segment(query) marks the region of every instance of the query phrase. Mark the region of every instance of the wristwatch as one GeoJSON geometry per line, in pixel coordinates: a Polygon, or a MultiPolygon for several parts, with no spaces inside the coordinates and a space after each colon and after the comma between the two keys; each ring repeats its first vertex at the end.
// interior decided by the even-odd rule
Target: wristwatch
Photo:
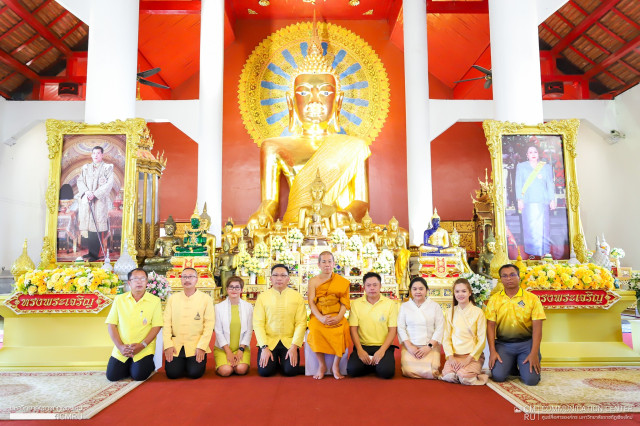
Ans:
{"type": "Polygon", "coordinates": [[[427,346],[430,348],[433,348],[433,344],[429,342],[427,346]]]}
{"type": "Polygon", "coordinates": [[[145,348],[149,345],[143,340],[141,343],[145,348]]]}
{"type": "Polygon", "coordinates": [[[262,349],[263,350],[268,348],[268,345],[263,345],[259,347],[261,348],[259,349],[262,349]]]}
{"type": "Polygon", "coordinates": [[[238,349],[239,350],[243,352],[245,351],[245,347],[240,346],[238,349]]]}

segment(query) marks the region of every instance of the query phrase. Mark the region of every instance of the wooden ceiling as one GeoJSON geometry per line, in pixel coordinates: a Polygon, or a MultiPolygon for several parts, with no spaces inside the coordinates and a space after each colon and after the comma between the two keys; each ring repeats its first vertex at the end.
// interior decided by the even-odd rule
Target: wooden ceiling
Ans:
{"type": "MultiPolygon", "coordinates": [[[[640,81],[640,0],[571,0],[539,26],[543,82],[561,82],[566,90],[561,99],[608,99],[631,88],[640,81]]],[[[0,0],[0,95],[8,99],[60,99],[56,93],[60,82],[75,82],[85,88],[88,27],[53,0],[0,0]]],[[[483,80],[456,84],[457,80],[481,76],[471,65],[477,64],[487,68],[491,67],[489,37],[488,0],[427,0],[430,74],[446,88],[453,99],[491,99],[491,90],[482,89],[483,80]]],[[[141,0],[138,50],[140,71],[160,66],[163,70],[149,80],[170,86],[171,90],[154,89],[142,86],[140,93],[143,99],[180,99],[181,87],[191,79],[197,79],[199,64],[200,0],[141,0]]],[[[319,20],[387,20],[391,42],[403,48],[402,0],[265,0],[226,0],[225,44],[233,43],[236,20],[308,20],[316,13],[319,20]]],[[[79,99],[83,98],[84,90],[80,90],[79,99]]]]}

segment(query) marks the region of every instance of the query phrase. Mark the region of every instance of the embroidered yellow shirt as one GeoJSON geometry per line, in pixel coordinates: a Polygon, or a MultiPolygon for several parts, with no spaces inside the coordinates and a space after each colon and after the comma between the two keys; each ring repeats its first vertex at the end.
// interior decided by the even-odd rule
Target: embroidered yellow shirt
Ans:
{"type": "Polygon", "coordinates": [[[302,345],[307,324],[306,310],[303,297],[299,292],[290,288],[285,288],[281,293],[274,289],[270,288],[258,296],[253,313],[253,326],[258,346],[267,345],[272,351],[280,340],[287,349],[293,344],[299,347],[302,345]]]}
{"type": "Polygon", "coordinates": [[[367,302],[366,295],[351,302],[351,308],[349,316],[349,326],[358,326],[358,335],[362,346],[381,346],[384,342],[388,334],[389,327],[397,327],[398,307],[397,303],[383,296],[374,304],[367,302]]]}
{"type": "Polygon", "coordinates": [[[477,361],[482,354],[485,347],[486,337],[486,320],[482,309],[471,304],[462,309],[457,304],[453,309],[454,314],[452,319],[451,309],[445,313],[445,320],[443,344],[443,348],[446,356],[470,354],[477,361]]]}
{"type": "Polygon", "coordinates": [[[495,294],[489,299],[485,312],[485,316],[488,321],[492,321],[496,323],[496,339],[505,342],[515,342],[529,339],[532,335],[532,320],[542,320],[546,319],[542,304],[536,295],[520,288],[515,296],[509,298],[503,290],[495,294]]]}
{"type": "Polygon", "coordinates": [[[188,298],[183,292],[175,293],[168,299],[165,307],[163,335],[164,349],[173,348],[176,357],[184,346],[186,358],[195,356],[196,348],[202,349],[207,353],[211,352],[209,346],[212,336],[215,323],[215,316],[213,302],[210,296],[198,290],[188,298]]]}
{"type": "MultiPolygon", "coordinates": [[[[126,344],[140,343],[148,334],[152,327],[161,327],[163,324],[161,302],[158,297],[145,292],[142,298],[136,302],[130,292],[116,296],[113,302],[112,307],[104,323],[116,325],[122,342],[126,344]]],[[[133,361],[136,362],[144,357],[155,353],[156,340],[154,339],[150,344],[133,357],[133,361]]],[[[126,362],[128,357],[122,355],[118,349],[114,346],[112,356],[122,362],[126,362]]]]}

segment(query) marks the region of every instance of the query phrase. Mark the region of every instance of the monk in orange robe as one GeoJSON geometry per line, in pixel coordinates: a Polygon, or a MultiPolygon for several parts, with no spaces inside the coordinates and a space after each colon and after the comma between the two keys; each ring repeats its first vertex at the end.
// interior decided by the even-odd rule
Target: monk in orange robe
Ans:
{"type": "Polygon", "coordinates": [[[350,284],[348,280],[333,272],[335,262],[332,252],[326,251],[319,255],[318,263],[321,270],[320,274],[310,279],[308,287],[308,301],[312,314],[308,327],[309,332],[307,341],[311,348],[315,352],[319,362],[318,372],[314,375],[314,379],[322,379],[327,371],[325,360],[325,354],[331,354],[335,355],[332,367],[332,373],[336,379],[344,378],[339,369],[339,361],[351,343],[350,332],[348,322],[344,315],[350,307],[350,299],[349,294],[350,284]]]}

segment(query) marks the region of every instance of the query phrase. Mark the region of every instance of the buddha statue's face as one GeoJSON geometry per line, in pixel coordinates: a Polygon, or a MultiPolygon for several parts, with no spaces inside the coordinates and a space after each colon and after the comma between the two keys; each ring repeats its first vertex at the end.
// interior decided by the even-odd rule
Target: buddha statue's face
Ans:
{"type": "Polygon", "coordinates": [[[312,186],[311,191],[312,199],[315,201],[322,201],[324,194],[325,191],[323,187],[318,185],[318,186],[313,185],[315,186],[312,186]]]}
{"type": "Polygon", "coordinates": [[[233,226],[229,224],[230,225],[225,225],[225,232],[226,234],[230,234],[232,232],[233,228],[233,226]]]}
{"type": "Polygon", "coordinates": [[[357,223],[353,221],[352,221],[349,226],[351,231],[354,232],[357,230],[357,223]]]}
{"type": "Polygon", "coordinates": [[[193,229],[198,229],[200,226],[200,219],[196,217],[192,218],[191,218],[190,222],[193,229]]]}
{"type": "Polygon", "coordinates": [[[433,228],[437,228],[439,227],[440,219],[436,218],[433,218],[432,221],[433,228]]]}
{"type": "Polygon", "coordinates": [[[167,236],[173,236],[175,232],[175,225],[171,224],[165,224],[164,226],[165,232],[167,236]]]}
{"type": "Polygon", "coordinates": [[[336,80],[334,76],[330,74],[301,74],[295,78],[293,88],[293,107],[303,125],[308,124],[318,124],[328,122],[334,112],[337,93],[336,88],[336,80]]]}
{"type": "Polygon", "coordinates": [[[392,232],[396,232],[398,229],[398,223],[396,222],[389,222],[389,227],[391,231],[392,232]]]}
{"type": "Polygon", "coordinates": [[[210,226],[210,220],[206,219],[201,219],[202,228],[206,231],[209,230],[210,226]]]}
{"type": "Polygon", "coordinates": [[[365,229],[369,229],[371,225],[371,220],[367,219],[363,219],[362,222],[363,228],[365,229]]]}
{"type": "Polygon", "coordinates": [[[282,229],[282,223],[279,221],[275,223],[274,228],[277,232],[280,232],[282,229]]]}
{"type": "Polygon", "coordinates": [[[245,227],[242,232],[244,237],[248,237],[249,233],[249,229],[245,227]]]}
{"type": "Polygon", "coordinates": [[[225,241],[222,246],[222,248],[224,252],[228,252],[230,250],[230,246],[228,242],[226,241],[225,241]]]}
{"type": "Polygon", "coordinates": [[[487,244],[487,248],[489,252],[494,253],[495,251],[495,242],[490,242],[488,243],[487,244]]]}
{"type": "Polygon", "coordinates": [[[260,227],[265,227],[266,225],[267,220],[266,215],[262,214],[259,214],[258,217],[258,222],[260,227]]]}

